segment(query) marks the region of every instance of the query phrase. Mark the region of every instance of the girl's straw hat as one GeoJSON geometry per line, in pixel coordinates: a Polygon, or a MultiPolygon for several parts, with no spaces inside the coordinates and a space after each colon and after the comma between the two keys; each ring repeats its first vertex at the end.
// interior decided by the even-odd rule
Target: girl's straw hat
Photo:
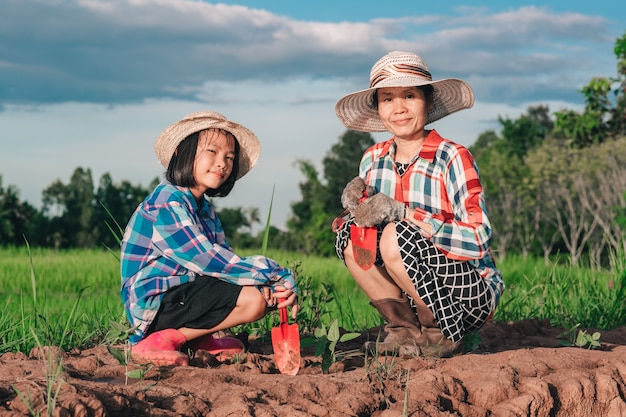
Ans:
{"type": "Polygon", "coordinates": [[[260,142],[254,133],[240,124],[230,121],[219,113],[211,111],[201,111],[186,116],[182,119],[166,128],[159,136],[156,141],[154,149],[160,163],[167,169],[170,161],[174,153],[178,146],[185,138],[194,133],[211,128],[222,129],[232,134],[237,140],[240,146],[238,174],[237,179],[243,177],[256,163],[260,154],[260,142]]]}
{"type": "Polygon", "coordinates": [[[349,129],[368,132],[382,132],[387,130],[380,119],[377,110],[372,103],[374,93],[378,88],[389,87],[408,87],[428,85],[433,85],[433,102],[428,111],[427,125],[457,111],[472,107],[474,100],[474,95],[470,86],[462,80],[451,78],[433,81],[427,66],[420,56],[409,52],[394,51],[387,54],[377,61],[373,66],[370,73],[370,88],[349,94],[340,99],[336,105],[336,113],[341,122],[349,129]]]}

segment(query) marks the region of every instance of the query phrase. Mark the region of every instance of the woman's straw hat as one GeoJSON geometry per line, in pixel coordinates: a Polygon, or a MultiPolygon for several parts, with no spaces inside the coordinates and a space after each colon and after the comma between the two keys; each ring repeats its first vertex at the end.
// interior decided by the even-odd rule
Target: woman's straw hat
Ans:
{"type": "Polygon", "coordinates": [[[433,89],[433,102],[428,111],[427,125],[457,111],[472,107],[474,100],[474,95],[471,87],[465,82],[459,79],[451,78],[433,81],[427,66],[420,56],[409,52],[394,51],[387,54],[377,61],[373,66],[370,73],[370,88],[349,94],[340,99],[336,105],[336,113],[341,122],[349,129],[368,132],[382,132],[387,130],[380,119],[377,109],[372,105],[373,95],[376,89],[386,87],[406,87],[432,85],[433,89]]]}
{"type": "Polygon", "coordinates": [[[222,129],[231,133],[237,140],[240,146],[238,174],[237,179],[243,177],[256,163],[260,154],[260,142],[254,133],[240,124],[231,121],[221,114],[213,111],[201,111],[186,116],[182,119],[166,128],[159,136],[156,141],[154,149],[160,163],[167,169],[170,161],[174,153],[178,146],[185,138],[194,133],[211,128],[222,129]]]}

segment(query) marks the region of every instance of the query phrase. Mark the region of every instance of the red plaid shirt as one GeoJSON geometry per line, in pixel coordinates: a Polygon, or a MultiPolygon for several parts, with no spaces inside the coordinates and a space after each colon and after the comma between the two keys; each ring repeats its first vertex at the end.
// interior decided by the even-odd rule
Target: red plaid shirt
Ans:
{"type": "Polygon", "coordinates": [[[497,294],[501,294],[504,287],[501,274],[496,268],[494,259],[489,248],[492,232],[485,205],[484,196],[477,166],[470,152],[463,146],[443,138],[434,130],[430,130],[418,155],[414,157],[404,175],[400,176],[395,167],[394,156],[396,147],[394,139],[375,144],[365,152],[360,164],[359,175],[364,178],[366,183],[376,188],[377,192],[381,192],[399,201],[416,210],[414,218],[429,223],[432,227],[432,233],[429,237],[422,231],[442,253],[451,259],[466,261],[471,263],[484,279],[489,279],[497,294]]]}

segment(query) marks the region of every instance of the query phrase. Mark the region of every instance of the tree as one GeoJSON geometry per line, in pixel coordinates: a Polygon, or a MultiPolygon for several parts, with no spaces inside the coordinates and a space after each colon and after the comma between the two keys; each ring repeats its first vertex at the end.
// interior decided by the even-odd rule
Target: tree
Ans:
{"type": "Polygon", "coordinates": [[[0,176],[0,244],[5,245],[14,245],[19,246],[25,243],[25,237],[32,244],[38,244],[41,230],[38,229],[42,226],[42,218],[35,208],[26,202],[19,201],[19,191],[15,186],[11,185],[4,188],[2,184],[2,176],[0,176]]]}
{"type": "Polygon", "coordinates": [[[310,161],[298,159],[297,163],[306,180],[299,184],[303,200],[291,204],[292,214],[287,223],[295,250],[301,251],[308,254],[315,254],[323,256],[327,256],[333,253],[333,233],[330,227],[334,215],[325,210],[324,203],[325,188],[319,179],[318,172],[310,161]]]}
{"type": "Polygon", "coordinates": [[[51,217],[51,229],[48,241],[56,247],[71,247],[88,248],[97,245],[99,236],[98,231],[95,227],[94,220],[95,209],[94,188],[90,169],[75,168],[68,185],[64,185],[59,179],[43,191],[43,214],[51,217]]]}
{"type": "MultiPolygon", "coordinates": [[[[102,244],[107,247],[112,248],[117,246],[118,231],[117,226],[123,229],[129,220],[135,209],[144,199],[150,191],[140,185],[134,185],[125,180],[118,184],[114,183],[109,173],[104,173],[100,179],[98,188],[96,192],[95,217],[94,221],[100,238],[98,244],[102,244]]],[[[156,177],[152,182],[153,184],[159,180],[156,177]]]]}
{"type": "Polygon", "coordinates": [[[610,118],[608,124],[611,132],[616,136],[625,135],[626,133],[626,32],[622,37],[617,39],[615,45],[614,52],[618,60],[617,69],[617,77],[613,81],[618,85],[613,92],[615,96],[615,106],[610,111],[610,118]]]}
{"type": "Polygon", "coordinates": [[[250,225],[244,209],[241,207],[227,208],[222,209],[217,213],[227,238],[232,245],[235,245],[238,230],[242,228],[250,228],[250,225]]]}
{"type": "Polygon", "coordinates": [[[606,122],[604,121],[608,108],[607,106],[608,100],[607,96],[610,90],[611,83],[608,78],[595,78],[585,87],[580,91],[586,96],[585,100],[587,104],[583,113],[579,113],[572,110],[566,110],[555,113],[556,117],[556,131],[566,138],[568,138],[573,146],[581,148],[601,143],[609,136],[606,122]]]}
{"type": "Polygon", "coordinates": [[[534,243],[537,218],[533,209],[537,204],[537,191],[528,185],[529,170],[523,162],[523,158],[529,151],[542,143],[552,127],[546,106],[538,106],[528,108],[528,113],[515,120],[499,118],[503,128],[503,136],[499,137],[494,131],[487,131],[480,135],[474,145],[469,148],[478,165],[493,233],[492,248],[500,260],[504,258],[509,250],[513,250],[527,257],[534,243]]]}
{"type": "Polygon", "coordinates": [[[301,159],[296,162],[305,178],[299,185],[302,197],[302,201],[291,203],[292,215],[288,222],[290,240],[296,249],[308,253],[313,253],[324,256],[330,256],[334,254],[334,245],[335,235],[331,229],[332,220],[344,210],[341,204],[341,195],[346,184],[357,175],[360,161],[365,150],[375,143],[370,133],[347,130],[331,148],[322,161],[324,182],[320,178],[319,173],[311,161],[301,159]]]}
{"type": "Polygon", "coordinates": [[[538,106],[530,106],[527,110],[527,114],[522,114],[519,118],[515,120],[499,117],[499,121],[502,126],[502,136],[507,143],[508,152],[513,156],[521,159],[526,155],[528,151],[539,145],[553,130],[554,124],[549,115],[549,110],[548,106],[540,105],[538,106]]]}
{"type": "Polygon", "coordinates": [[[346,184],[358,174],[359,170],[359,166],[362,156],[367,149],[375,143],[373,138],[370,133],[351,130],[347,130],[331,148],[323,160],[324,176],[325,181],[324,206],[329,213],[339,214],[343,209],[341,202],[341,195],[346,184]]]}
{"type": "Polygon", "coordinates": [[[626,134],[626,34],[616,40],[614,50],[617,61],[617,77],[595,77],[584,87],[579,91],[585,96],[585,108],[582,114],[569,110],[555,113],[557,119],[556,124],[558,132],[570,140],[573,145],[579,147],[585,147],[601,143],[610,138],[616,138],[626,134]],[[614,100],[610,99],[612,94],[614,100]]]}

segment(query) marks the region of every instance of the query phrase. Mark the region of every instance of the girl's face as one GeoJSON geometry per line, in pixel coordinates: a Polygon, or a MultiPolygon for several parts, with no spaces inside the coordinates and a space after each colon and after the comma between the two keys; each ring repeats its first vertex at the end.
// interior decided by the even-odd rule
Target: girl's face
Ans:
{"type": "Polygon", "coordinates": [[[235,158],[235,146],[234,139],[223,131],[215,129],[211,129],[200,132],[194,167],[194,178],[196,181],[196,186],[189,188],[198,201],[208,189],[216,189],[222,185],[228,178],[232,171],[235,158]]]}
{"type": "Polygon", "coordinates": [[[378,113],[386,129],[397,138],[410,140],[411,139],[421,139],[425,137],[424,129],[427,119],[427,102],[423,91],[415,87],[385,87],[377,90],[378,100],[378,113]]]}

